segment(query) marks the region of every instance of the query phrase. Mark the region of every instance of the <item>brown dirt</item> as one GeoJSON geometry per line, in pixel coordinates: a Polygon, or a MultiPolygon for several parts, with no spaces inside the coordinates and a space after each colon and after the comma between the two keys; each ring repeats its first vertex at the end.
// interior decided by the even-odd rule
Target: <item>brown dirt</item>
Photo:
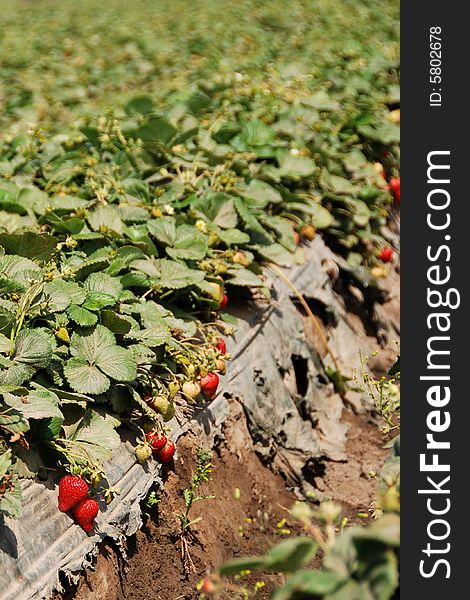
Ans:
{"type": "MultiPolygon", "coordinates": [[[[234,401],[232,417],[224,429],[224,437],[213,453],[213,480],[204,484],[203,493],[214,495],[216,499],[199,501],[194,507],[193,518],[203,517],[194,527],[194,537],[190,550],[195,572],[186,572],[181,557],[177,522],[174,514],[183,509],[182,491],[188,486],[194,471],[196,441],[186,434],[178,443],[178,459],[166,475],[166,481],[157,506],[147,510],[144,527],[127,542],[127,561],[123,560],[119,551],[111,543],[104,543],[95,562],[95,571],[88,571],[80,580],[77,586],[68,586],[66,592],[55,597],[62,600],[186,600],[198,598],[196,586],[202,577],[228,559],[261,553],[283,537],[281,528],[287,528],[293,533],[299,533],[299,528],[282,507],[290,507],[295,500],[295,496],[286,490],[283,479],[262,464],[254,452],[242,410],[234,401]],[[235,488],[240,489],[240,500],[235,497],[235,488]],[[279,528],[278,524],[285,517],[288,521],[279,528]]],[[[322,482],[322,494],[340,502],[350,523],[364,523],[365,519],[357,516],[358,512],[367,512],[376,495],[376,479],[370,474],[380,470],[387,453],[383,448],[383,438],[376,424],[371,423],[366,415],[357,415],[345,410],[344,418],[350,424],[347,462],[340,463],[326,462],[323,477],[314,479],[322,482]]],[[[268,598],[270,592],[280,581],[277,575],[252,575],[247,581],[252,585],[260,579],[267,584],[257,597],[268,598]]]]}

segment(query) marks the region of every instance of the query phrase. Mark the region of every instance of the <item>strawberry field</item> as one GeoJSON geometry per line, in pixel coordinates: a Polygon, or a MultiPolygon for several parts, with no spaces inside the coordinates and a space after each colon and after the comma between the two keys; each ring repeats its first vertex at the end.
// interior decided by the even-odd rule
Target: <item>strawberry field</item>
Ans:
{"type": "Polygon", "coordinates": [[[0,2],[0,534],[0,598],[151,598],[261,598],[392,599],[398,594],[399,457],[399,120],[399,2],[320,0],[253,2],[124,1],[0,2]],[[158,574],[150,558],[160,547],[165,554],[158,574]],[[95,569],[87,592],[82,572],[95,569]],[[115,563],[102,552],[112,542],[115,563]],[[362,444],[354,444],[352,433],[361,432],[362,444]]]}

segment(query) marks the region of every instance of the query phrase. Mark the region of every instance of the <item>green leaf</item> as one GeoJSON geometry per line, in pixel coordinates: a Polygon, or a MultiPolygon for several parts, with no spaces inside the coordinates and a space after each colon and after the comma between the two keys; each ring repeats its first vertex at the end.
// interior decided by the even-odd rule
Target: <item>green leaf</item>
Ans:
{"type": "Polygon", "coordinates": [[[100,349],[98,354],[96,363],[100,370],[113,379],[117,381],[131,381],[135,380],[137,373],[137,365],[133,356],[127,349],[114,345],[104,349],[100,349]]]}
{"type": "Polygon", "coordinates": [[[123,270],[127,268],[133,261],[144,257],[144,253],[141,249],[134,246],[123,246],[118,249],[115,257],[111,259],[110,265],[107,270],[107,273],[112,276],[116,276],[123,270]]]}
{"type": "Polygon", "coordinates": [[[118,234],[122,234],[124,229],[123,223],[115,207],[108,205],[100,205],[87,213],[87,219],[90,226],[93,231],[111,230],[118,234]]]}
{"type": "Polygon", "coordinates": [[[366,203],[360,200],[355,200],[350,203],[350,205],[353,210],[353,218],[355,223],[360,227],[366,227],[372,215],[366,203]]]}
{"type": "Polygon", "coordinates": [[[159,143],[166,144],[173,138],[177,131],[164,117],[155,114],[147,115],[147,118],[145,122],[137,128],[129,132],[130,136],[135,139],[138,138],[142,139],[146,143],[159,143]]]}
{"type": "Polygon", "coordinates": [[[30,446],[28,449],[21,447],[16,450],[15,472],[22,478],[31,479],[37,475],[39,468],[43,465],[39,452],[34,447],[30,446]]]}
{"type": "Polygon", "coordinates": [[[89,409],[81,420],[71,438],[76,441],[82,441],[100,445],[110,450],[118,448],[121,442],[120,438],[115,429],[120,424],[119,420],[107,414],[101,414],[94,410],[89,409]]]}
{"type": "Polygon", "coordinates": [[[39,444],[43,442],[51,440],[58,437],[62,427],[63,417],[57,418],[42,419],[32,424],[32,430],[29,436],[28,436],[31,442],[39,444]]]}
{"type": "Polygon", "coordinates": [[[48,309],[52,312],[61,312],[67,309],[72,304],[80,305],[85,300],[86,296],[86,291],[76,283],[68,282],[61,279],[58,279],[44,284],[44,294],[48,300],[48,309]]]}
{"type": "Polygon", "coordinates": [[[156,259],[154,262],[159,274],[159,279],[158,283],[161,288],[166,289],[178,289],[190,286],[196,284],[204,279],[205,275],[203,271],[192,269],[183,264],[178,263],[174,261],[165,259],[156,259]]]}
{"type": "Polygon", "coordinates": [[[137,96],[130,100],[125,106],[125,110],[127,114],[132,115],[138,114],[142,115],[146,115],[153,111],[153,101],[151,97],[146,95],[140,95],[142,96],[137,96]]]}
{"type": "Polygon", "coordinates": [[[267,183],[261,180],[253,179],[245,189],[241,193],[242,196],[252,201],[254,206],[258,208],[263,208],[272,203],[275,204],[282,202],[282,196],[279,191],[267,183]]]}
{"type": "Polygon", "coordinates": [[[279,160],[279,174],[284,178],[288,178],[296,180],[311,177],[314,173],[316,169],[316,166],[313,160],[307,157],[295,156],[288,153],[282,156],[279,160]]]}
{"type": "Polygon", "coordinates": [[[13,394],[4,394],[4,401],[10,406],[14,408],[27,419],[37,419],[50,418],[54,417],[63,419],[63,415],[59,408],[59,399],[54,393],[44,388],[39,388],[31,392],[26,396],[17,396],[13,394]]]}
{"type": "Polygon", "coordinates": [[[83,304],[83,308],[92,311],[98,311],[105,307],[114,306],[116,303],[115,299],[110,295],[105,293],[97,292],[92,292],[87,295],[87,298],[83,304]]]}
{"type": "Polygon", "coordinates": [[[73,390],[82,393],[97,394],[102,393],[108,389],[110,384],[108,376],[118,381],[131,381],[135,379],[137,371],[137,364],[131,352],[117,345],[113,334],[105,326],[97,325],[93,331],[84,333],[74,332],[70,344],[70,351],[73,357],[65,364],[64,373],[73,390]]]}
{"type": "Polygon", "coordinates": [[[41,328],[23,329],[18,335],[15,342],[14,362],[20,363],[38,368],[42,368],[47,367],[51,360],[55,347],[55,343],[51,335],[41,328]]]}
{"type": "Polygon", "coordinates": [[[0,335],[0,353],[9,354],[13,352],[14,346],[13,342],[7,337],[5,335],[1,334],[0,335]]]}
{"type": "Polygon", "coordinates": [[[26,418],[18,411],[10,408],[6,412],[4,407],[0,403],[0,430],[4,425],[8,430],[9,432],[18,433],[24,433],[28,431],[30,427],[28,422],[26,418]]]}
{"type": "Polygon", "coordinates": [[[254,119],[254,120],[244,123],[240,137],[248,146],[265,146],[271,144],[274,140],[276,136],[276,131],[261,121],[254,119]]]}
{"type": "Polygon", "coordinates": [[[336,100],[332,99],[326,91],[321,90],[310,96],[306,98],[302,99],[302,103],[306,105],[316,109],[320,111],[334,111],[339,108],[339,104],[336,100]]]}
{"type": "Polygon", "coordinates": [[[72,321],[83,327],[90,327],[96,324],[98,320],[98,316],[83,307],[72,305],[67,309],[67,314],[72,321]]]}
{"type": "Polygon", "coordinates": [[[175,238],[172,247],[167,247],[166,251],[173,259],[199,260],[205,256],[208,249],[208,245],[202,235],[195,230],[195,228],[189,225],[182,225],[177,228],[175,238]]]}
{"type": "Polygon", "coordinates": [[[291,266],[294,262],[294,255],[292,254],[279,244],[275,243],[267,246],[256,246],[256,250],[262,257],[266,259],[270,262],[277,264],[281,266],[291,266]]]}
{"type": "Polygon", "coordinates": [[[84,358],[91,363],[95,363],[96,362],[101,351],[115,345],[115,339],[113,334],[106,328],[101,325],[97,325],[92,331],[78,332],[73,333],[70,344],[70,351],[72,356],[84,358]]]}
{"type": "MultiPolygon", "coordinates": [[[[96,272],[98,273],[93,273],[88,276],[84,283],[84,288],[91,293],[98,293],[107,295],[111,297],[115,303],[118,301],[123,288],[119,279],[102,272],[96,272]]],[[[80,303],[74,302],[76,304],[80,303]]]]}
{"type": "Polygon", "coordinates": [[[150,347],[156,347],[167,343],[171,338],[171,333],[169,327],[164,323],[160,323],[149,328],[138,331],[133,331],[126,335],[126,338],[136,340],[150,347]]]}
{"type": "Polygon", "coordinates": [[[357,188],[347,179],[330,173],[325,169],[323,169],[321,174],[320,181],[321,186],[326,190],[332,192],[336,194],[344,194],[348,195],[355,194],[357,188]]]}
{"type": "Polygon", "coordinates": [[[152,301],[146,301],[133,307],[133,314],[137,313],[140,317],[142,324],[144,328],[149,328],[162,326],[168,330],[168,327],[165,325],[164,318],[172,313],[160,305],[152,301]]]}
{"type": "Polygon", "coordinates": [[[225,562],[219,569],[220,574],[224,576],[236,575],[242,572],[247,570],[251,571],[256,570],[263,570],[265,563],[265,557],[261,556],[262,557],[253,557],[241,558],[225,562]]]}
{"type": "Polygon", "coordinates": [[[110,459],[112,455],[112,450],[116,449],[121,443],[120,437],[114,429],[120,424],[120,421],[108,414],[102,414],[90,409],[88,409],[83,417],[77,423],[67,427],[66,432],[67,439],[72,443],[74,456],[82,457],[81,462],[88,463],[90,455],[98,463],[103,463],[110,459]]]}
{"type": "Polygon", "coordinates": [[[227,229],[225,230],[216,228],[215,232],[221,241],[228,246],[235,245],[243,245],[249,243],[250,237],[248,234],[237,229],[227,229]]]}
{"type": "Polygon", "coordinates": [[[205,217],[211,222],[224,229],[230,229],[236,227],[238,220],[238,216],[234,206],[234,200],[230,195],[223,192],[206,192],[205,194],[193,202],[191,206],[205,217]]]}
{"type": "Polygon", "coordinates": [[[150,220],[147,223],[147,228],[150,234],[154,236],[159,241],[167,245],[173,245],[176,235],[176,220],[172,217],[168,216],[150,220]]]}
{"type": "Polygon", "coordinates": [[[0,370],[0,384],[5,385],[19,386],[31,379],[36,371],[36,367],[32,365],[22,364],[11,362],[6,369],[0,370]]]}
{"type": "Polygon", "coordinates": [[[315,597],[322,598],[334,592],[341,586],[345,580],[337,572],[325,570],[321,570],[303,571],[296,573],[291,577],[287,579],[285,585],[281,588],[276,590],[272,597],[272,600],[290,600],[298,595],[302,594],[306,597],[315,597]]]}
{"type": "Polygon", "coordinates": [[[264,229],[256,217],[246,205],[242,199],[236,198],[234,201],[236,209],[242,220],[248,228],[260,234],[261,234],[263,240],[272,241],[272,239],[268,232],[264,229]]]}
{"type": "Polygon", "coordinates": [[[79,357],[75,357],[68,360],[64,367],[64,374],[71,388],[77,392],[94,395],[103,393],[108,390],[111,381],[95,366],[89,363],[86,359],[79,357]]]}
{"type": "Polygon", "coordinates": [[[27,258],[11,255],[0,256],[0,274],[4,275],[5,277],[14,279],[24,284],[29,284],[29,279],[34,279],[39,281],[42,277],[41,269],[32,261],[27,258]]]}
{"type": "Polygon", "coordinates": [[[119,314],[111,310],[103,310],[100,314],[102,324],[111,331],[116,334],[123,335],[129,332],[132,326],[131,320],[127,317],[119,314]]]}
{"type": "Polygon", "coordinates": [[[98,259],[93,259],[84,261],[79,265],[75,269],[75,278],[80,281],[84,280],[92,273],[104,270],[109,266],[109,261],[106,259],[100,258],[98,259]]]}
{"type": "Polygon", "coordinates": [[[20,517],[22,513],[21,496],[21,488],[19,483],[17,480],[13,482],[15,486],[13,490],[9,490],[4,494],[0,496],[0,512],[2,512],[8,516],[15,519],[20,517]]]}
{"type": "Polygon", "coordinates": [[[312,538],[305,536],[301,536],[286,540],[274,546],[265,557],[264,565],[266,569],[274,572],[291,573],[297,571],[314,557],[318,549],[318,545],[312,538]]]}
{"type": "Polygon", "coordinates": [[[234,269],[229,269],[227,273],[231,277],[226,281],[232,285],[252,287],[260,287],[264,285],[263,281],[254,273],[248,269],[244,268],[237,268],[239,269],[232,268],[234,269]]]}
{"type": "Polygon", "coordinates": [[[23,231],[25,232],[5,233],[0,233],[0,244],[5,249],[6,253],[34,259],[43,262],[47,262],[52,259],[56,249],[57,239],[48,234],[41,234],[31,231],[23,231]]]}

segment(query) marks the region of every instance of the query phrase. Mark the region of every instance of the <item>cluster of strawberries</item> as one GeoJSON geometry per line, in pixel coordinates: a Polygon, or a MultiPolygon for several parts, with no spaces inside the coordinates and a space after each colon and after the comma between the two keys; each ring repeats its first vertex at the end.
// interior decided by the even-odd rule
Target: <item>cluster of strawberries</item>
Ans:
{"type": "Polygon", "coordinates": [[[89,496],[89,487],[86,481],[82,477],[70,475],[63,476],[59,483],[58,508],[62,512],[66,512],[71,511],[73,517],[76,523],[81,526],[84,531],[91,532],[94,526],[94,521],[99,511],[99,507],[98,502],[89,496]]]}

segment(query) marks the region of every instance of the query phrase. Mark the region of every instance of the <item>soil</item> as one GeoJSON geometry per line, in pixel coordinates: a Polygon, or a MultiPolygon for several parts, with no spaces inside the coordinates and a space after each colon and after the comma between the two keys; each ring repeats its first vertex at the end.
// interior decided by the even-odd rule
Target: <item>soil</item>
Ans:
{"type": "MultiPolygon", "coordinates": [[[[145,509],[145,526],[126,542],[127,560],[112,543],[104,543],[95,561],[94,570],[85,573],[76,586],[67,585],[65,593],[56,595],[56,600],[186,600],[198,598],[197,583],[227,559],[263,553],[274,543],[288,536],[286,529],[292,534],[300,533],[300,527],[286,511],[297,498],[286,489],[283,479],[261,463],[254,451],[241,407],[233,400],[231,418],[225,423],[224,436],[213,452],[212,480],[201,487],[202,493],[216,496],[194,504],[192,518],[203,517],[194,527],[189,549],[194,569],[184,567],[175,513],[183,511],[182,491],[189,485],[194,472],[196,441],[189,434],[179,439],[178,458],[166,474],[166,481],[157,505],[145,509]],[[238,500],[236,492],[237,487],[240,492],[238,500]]],[[[376,496],[376,477],[387,456],[382,435],[376,423],[370,421],[368,415],[357,415],[345,409],[343,417],[350,426],[347,448],[348,460],[340,463],[326,462],[321,493],[340,503],[349,524],[364,524],[371,517],[366,517],[376,496]]],[[[256,597],[268,599],[270,591],[281,582],[278,575],[253,573],[242,581],[252,588],[258,580],[265,584],[256,597]]]]}

